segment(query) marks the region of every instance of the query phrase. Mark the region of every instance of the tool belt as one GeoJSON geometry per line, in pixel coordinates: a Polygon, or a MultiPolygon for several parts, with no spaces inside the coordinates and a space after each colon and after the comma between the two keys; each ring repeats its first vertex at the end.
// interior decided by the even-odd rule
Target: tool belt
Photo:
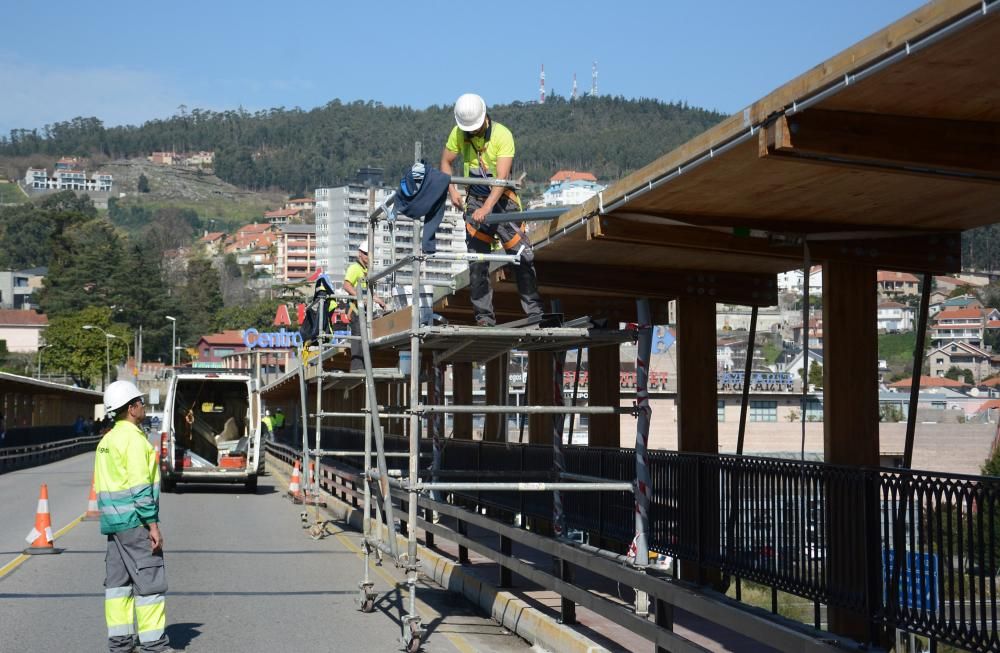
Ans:
{"type": "MultiPolygon", "coordinates": [[[[469,235],[481,241],[489,244],[493,243],[494,237],[477,229],[471,222],[465,221],[466,229],[469,235]]],[[[507,241],[501,243],[501,246],[506,250],[517,245],[521,240],[521,234],[515,233],[513,237],[507,241]]],[[[520,201],[516,193],[510,188],[505,188],[502,197],[506,198],[520,206],[520,201]]],[[[477,195],[469,195],[483,202],[487,199],[487,196],[477,195]]],[[[522,222],[520,227],[522,232],[526,225],[522,222]]],[[[516,222],[513,218],[510,222],[516,222]]]]}

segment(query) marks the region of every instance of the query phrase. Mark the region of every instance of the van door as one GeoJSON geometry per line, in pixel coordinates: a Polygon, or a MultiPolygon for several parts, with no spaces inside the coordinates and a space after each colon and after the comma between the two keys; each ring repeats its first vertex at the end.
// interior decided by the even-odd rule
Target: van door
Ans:
{"type": "Polygon", "coordinates": [[[254,470],[260,470],[263,461],[261,449],[261,399],[259,390],[256,386],[256,382],[251,381],[248,385],[250,389],[250,397],[248,431],[249,440],[248,447],[248,469],[252,464],[254,470]]]}

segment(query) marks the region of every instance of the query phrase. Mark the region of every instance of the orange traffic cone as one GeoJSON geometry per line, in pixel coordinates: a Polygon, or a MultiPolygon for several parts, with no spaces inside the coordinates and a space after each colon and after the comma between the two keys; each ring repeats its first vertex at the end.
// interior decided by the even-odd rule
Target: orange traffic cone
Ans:
{"type": "Polygon", "coordinates": [[[292,499],[298,499],[301,497],[300,476],[300,465],[298,460],[296,460],[294,466],[292,475],[288,490],[288,494],[294,498],[292,499]]]}
{"type": "Polygon", "coordinates": [[[88,507],[86,512],[81,521],[100,521],[100,512],[97,503],[96,493],[94,484],[92,481],[88,502],[88,507]]]}
{"type": "Polygon", "coordinates": [[[26,538],[30,546],[23,551],[25,555],[62,553],[62,549],[54,548],[54,538],[51,527],[51,521],[48,504],[48,496],[47,485],[43,483],[40,489],[40,494],[38,502],[34,527],[26,538]]]}

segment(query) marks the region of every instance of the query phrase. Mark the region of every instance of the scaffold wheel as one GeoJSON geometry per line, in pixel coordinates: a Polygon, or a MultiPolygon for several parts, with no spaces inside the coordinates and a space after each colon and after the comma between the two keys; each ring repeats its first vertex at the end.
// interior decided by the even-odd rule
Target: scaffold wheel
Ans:
{"type": "Polygon", "coordinates": [[[409,653],[415,653],[421,649],[422,639],[426,632],[421,628],[419,618],[413,618],[408,622],[409,634],[406,641],[405,650],[409,653]]]}
{"type": "Polygon", "coordinates": [[[375,597],[371,597],[363,600],[361,606],[361,611],[365,613],[370,613],[374,611],[375,597]]]}

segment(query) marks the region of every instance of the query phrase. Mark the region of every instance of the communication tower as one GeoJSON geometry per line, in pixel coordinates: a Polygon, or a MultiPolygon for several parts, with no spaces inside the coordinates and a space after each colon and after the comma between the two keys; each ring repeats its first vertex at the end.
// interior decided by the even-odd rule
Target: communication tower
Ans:
{"type": "Polygon", "coordinates": [[[574,71],[573,76],[572,90],[571,97],[572,100],[576,100],[578,96],[577,76],[574,71]]]}
{"type": "Polygon", "coordinates": [[[597,96],[598,89],[597,84],[598,73],[597,68],[597,61],[594,61],[592,65],[592,83],[590,91],[590,95],[593,97],[597,96]]]}
{"type": "Polygon", "coordinates": [[[539,103],[544,105],[545,99],[545,79],[544,64],[541,65],[540,84],[540,94],[539,103]]]}

